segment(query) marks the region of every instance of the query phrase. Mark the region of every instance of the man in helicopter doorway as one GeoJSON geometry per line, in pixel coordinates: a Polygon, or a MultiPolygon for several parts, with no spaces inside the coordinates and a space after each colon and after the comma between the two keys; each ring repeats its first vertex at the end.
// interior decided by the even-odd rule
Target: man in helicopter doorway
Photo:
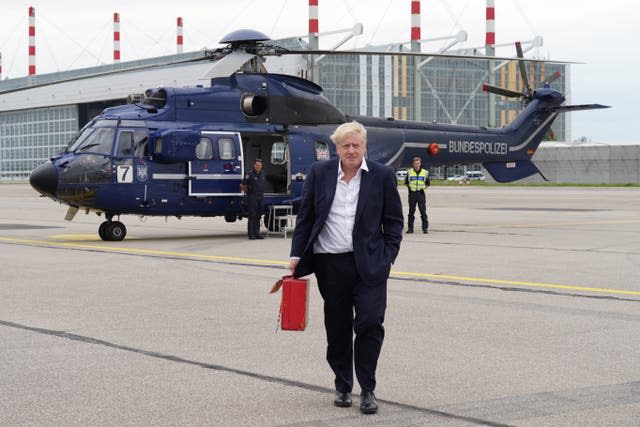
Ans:
{"type": "Polygon", "coordinates": [[[246,174],[240,185],[247,196],[248,212],[248,237],[250,240],[263,239],[260,235],[260,223],[263,204],[265,185],[265,178],[262,169],[262,160],[256,157],[252,170],[246,174]]]}
{"type": "Polygon", "coordinates": [[[412,159],[413,167],[408,172],[405,180],[405,184],[408,188],[409,209],[408,218],[408,228],[407,233],[410,234],[414,232],[415,209],[417,204],[420,213],[423,233],[427,235],[429,226],[428,217],[426,211],[426,199],[425,192],[426,188],[430,186],[429,172],[421,167],[421,157],[415,157],[412,159]]]}

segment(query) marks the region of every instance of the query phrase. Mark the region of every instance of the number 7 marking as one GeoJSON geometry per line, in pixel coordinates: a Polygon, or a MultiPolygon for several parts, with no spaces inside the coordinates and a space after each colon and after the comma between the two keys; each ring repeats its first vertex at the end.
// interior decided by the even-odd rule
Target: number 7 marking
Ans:
{"type": "Polygon", "coordinates": [[[133,181],[133,176],[128,172],[130,171],[132,167],[128,165],[118,165],[117,168],[117,182],[120,183],[132,183],[133,181]]]}

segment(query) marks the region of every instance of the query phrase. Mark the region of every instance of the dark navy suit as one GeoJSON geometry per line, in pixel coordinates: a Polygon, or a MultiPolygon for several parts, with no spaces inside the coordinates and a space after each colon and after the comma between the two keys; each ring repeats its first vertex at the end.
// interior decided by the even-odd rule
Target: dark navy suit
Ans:
{"type": "Polygon", "coordinates": [[[325,326],[328,340],[327,359],[336,376],[335,383],[337,391],[352,392],[354,362],[358,381],[363,390],[373,391],[376,385],[375,372],[384,334],[383,322],[386,305],[386,285],[391,265],[398,255],[403,229],[403,216],[400,197],[398,193],[395,174],[392,168],[372,161],[367,161],[368,171],[361,170],[361,180],[353,231],[353,252],[344,254],[313,254],[313,246],[329,214],[336,190],[339,158],[313,164],[306,178],[302,200],[292,240],[291,257],[300,257],[294,275],[298,278],[315,272],[318,281],[319,289],[324,301],[325,326]],[[355,330],[355,343],[352,337],[355,330]]]}

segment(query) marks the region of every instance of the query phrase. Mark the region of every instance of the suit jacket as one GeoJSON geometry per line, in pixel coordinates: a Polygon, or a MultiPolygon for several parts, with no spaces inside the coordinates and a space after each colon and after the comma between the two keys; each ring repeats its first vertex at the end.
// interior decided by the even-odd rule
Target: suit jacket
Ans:
{"type": "MultiPolygon", "coordinates": [[[[353,250],[357,271],[365,283],[374,284],[384,283],[388,277],[391,265],[398,255],[403,229],[403,217],[401,201],[397,188],[395,173],[392,168],[372,161],[367,161],[369,172],[362,170],[360,187],[353,231],[353,250]]],[[[306,177],[300,209],[297,215],[296,225],[292,239],[291,256],[301,257],[293,276],[300,277],[313,273],[313,246],[327,219],[335,194],[337,183],[339,158],[314,163],[306,177]]]]}

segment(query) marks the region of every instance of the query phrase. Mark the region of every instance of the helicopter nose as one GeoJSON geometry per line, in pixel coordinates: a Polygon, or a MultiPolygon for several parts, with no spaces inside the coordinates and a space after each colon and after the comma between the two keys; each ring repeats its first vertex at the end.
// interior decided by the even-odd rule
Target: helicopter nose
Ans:
{"type": "Polygon", "coordinates": [[[49,162],[37,167],[30,175],[30,183],[33,188],[40,193],[47,196],[51,196],[55,193],[57,185],[57,174],[56,167],[50,162],[49,162]]]}

